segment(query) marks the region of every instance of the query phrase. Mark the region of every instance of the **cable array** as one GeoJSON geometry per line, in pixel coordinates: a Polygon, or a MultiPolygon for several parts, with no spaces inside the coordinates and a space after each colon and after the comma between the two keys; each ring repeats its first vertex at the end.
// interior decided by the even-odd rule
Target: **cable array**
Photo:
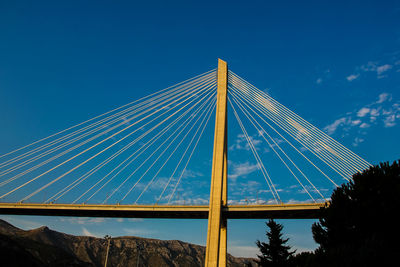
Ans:
{"type": "Polygon", "coordinates": [[[216,71],[212,70],[100,115],[1,156],[0,171],[0,200],[9,202],[78,203],[100,202],[105,203],[135,203],[144,198],[153,187],[159,187],[160,182],[156,186],[155,181],[166,174],[174,165],[174,170],[165,186],[160,189],[161,194],[156,200],[153,192],[144,201],[160,201],[164,193],[171,191],[168,196],[168,202],[172,199],[185,170],[181,165],[190,160],[185,157],[190,147],[192,156],[196,147],[193,140],[200,140],[215,105],[216,91],[216,71]],[[179,173],[180,178],[174,177],[179,173]],[[174,162],[180,158],[179,163],[174,162]]]}
{"type": "Polygon", "coordinates": [[[265,168],[245,126],[253,128],[259,137],[266,142],[267,146],[285,167],[311,201],[321,200],[326,201],[327,196],[323,195],[303,168],[296,164],[293,154],[301,158],[309,165],[305,169],[314,168],[320,178],[325,179],[337,188],[337,180],[328,175],[326,169],[321,167],[321,162],[345,180],[350,180],[353,174],[362,171],[372,165],[302,118],[278,102],[266,93],[258,89],[229,70],[228,79],[228,100],[238,123],[263,176],[267,182],[269,190],[275,202],[279,202],[279,190],[275,188],[274,183],[265,168]],[[289,153],[279,143],[281,142],[293,151],[289,153]],[[237,111],[240,111],[247,123],[243,123],[237,111]],[[307,152],[314,156],[312,158],[307,152]]]}
{"type": "MultiPolygon", "coordinates": [[[[0,201],[9,202],[61,203],[84,204],[182,204],[182,200],[192,204],[200,204],[195,200],[195,193],[201,204],[208,203],[209,188],[201,189],[197,185],[208,185],[211,168],[213,129],[212,120],[216,105],[216,70],[212,70],[117,108],[0,156],[0,201]]],[[[235,123],[241,138],[246,142],[249,155],[254,160],[262,182],[267,184],[256,191],[268,194],[264,203],[281,203],[289,200],[283,187],[297,188],[310,202],[327,201],[327,192],[321,185],[322,181],[336,188],[340,183],[339,178],[344,181],[350,180],[353,174],[368,168],[370,164],[264,92],[258,89],[229,70],[228,75],[228,122],[235,123]],[[280,167],[277,178],[276,170],[279,163],[280,167]]],[[[244,183],[238,185],[235,178],[228,179],[228,189],[242,195],[250,193],[243,189],[244,183]],[[243,188],[234,188],[236,184],[243,188]]],[[[230,164],[247,156],[239,153],[239,158],[228,156],[230,164]]],[[[232,139],[233,129],[228,128],[228,141],[232,139]]],[[[228,165],[228,177],[231,170],[228,165]]]]}

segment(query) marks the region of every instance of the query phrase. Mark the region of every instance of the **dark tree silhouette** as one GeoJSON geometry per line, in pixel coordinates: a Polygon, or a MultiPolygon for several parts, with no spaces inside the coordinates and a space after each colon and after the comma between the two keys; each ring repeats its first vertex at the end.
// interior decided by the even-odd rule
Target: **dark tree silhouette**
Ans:
{"type": "Polygon", "coordinates": [[[322,266],[392,266],[397,260],[400,249],[399,241],[400,235],[398,220],[398,213],[400,205],[400,160],[392,164],[386,163],[371,167],[363,172],[353,175],[353,180],[334,190],[331,198],[330,205],[325,207],[322,211],[322,218],[312,226],[314,240],[320,245],[315,253],[322,266]]]}
{"type": "Polygon", "coordinates": [[[259,259],[258,264],[262,266],[285,267],[290,265],[290,257],[296,252],[294,251],[290,252],[291,247],[286,245],[288,239],[282,239],[282,232],[283,226],[270,219],[266,224],[271,230],[266,232],[266,233],[269,243],[260,242],[258,239],[256,243],[259,248],[262,255],[257,255],[259,259]]]}

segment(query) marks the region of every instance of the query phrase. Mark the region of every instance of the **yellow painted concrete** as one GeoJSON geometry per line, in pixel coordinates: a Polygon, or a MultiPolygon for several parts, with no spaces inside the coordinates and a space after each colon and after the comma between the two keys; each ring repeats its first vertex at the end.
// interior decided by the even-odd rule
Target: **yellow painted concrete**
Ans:
{"type": "MultiPolygon", "coordinates": [[[[227,254],[227,220],[226,216],[221,219],[222,220],[220,228],[220,234],[219,255],[219,266],[226,266],[227,254]]],[[[224,159],[223,183],[222,194],[222,204],[225,209],[227,206],[227,148],[225,148],[224,159]]],[[[227,129],[226,127],[225,136],[225,144],[227,147],[227,129]]]]}
{"type": "MultiPolygon", "coordinates": [[[[226,237],[221,240],[221,232],[225,232],[226,236],[226,229],[221,231],[222,218],[223,192],[224,178],[226,170],[226,129],[227,125],[226,121],[227,115],[227,63],[219,58],[218,62],[217,79],[217,97],[216,114],[214,140],[213,160],[211,182],[208,225],[207,241],[205,267],[219,266],[220,260],[220,242],[223,241],[225,242],[222,246],[221,253],[225,255],[221,255],[221,257],[226,257],[226,241],[226,237]]],[[[221,263],[225,263],[225,259],[221,259],[221,263]]]]}

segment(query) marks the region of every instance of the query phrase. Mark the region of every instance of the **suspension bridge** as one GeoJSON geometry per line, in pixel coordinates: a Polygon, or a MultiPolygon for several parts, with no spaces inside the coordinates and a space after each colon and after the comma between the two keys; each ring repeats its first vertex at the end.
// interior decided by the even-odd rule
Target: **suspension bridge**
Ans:
{"type": "Polygon", "coordinates": [[[208,219],[206,266],[226,266],[227,234],[227,219],[276,218],[317,218],[321,207],[328,201],[332,189],[351,179],[353,174],[368,168],[370,164],[264,92],[229,70],[226,62],[219,59],[217,68],[144,97],[0,156],[0,214],[13,214],[61,216],[167,218],[189,218],[208,219]]]}

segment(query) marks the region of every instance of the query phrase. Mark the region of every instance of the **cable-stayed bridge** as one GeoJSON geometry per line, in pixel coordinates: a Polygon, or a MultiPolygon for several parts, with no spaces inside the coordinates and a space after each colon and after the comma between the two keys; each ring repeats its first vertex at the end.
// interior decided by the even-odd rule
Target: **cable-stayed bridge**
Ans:
{"type": "Polygon", "coordinates": [[[0,213],[12,214],[86,216],[162,218],[209,218],[206,257],[206,266],[226,266],[226,231],[227,219],[242,218],[316,218],[320,207],[325,204],[334,188],[349,180],[353,174],[368,168],[370,164],[317,128],[278,102],[265,92],[258,89],[228,69],[226,62],[219,60],[217,68],[137,100],[32,143],[0,156],[0,213]]]}

